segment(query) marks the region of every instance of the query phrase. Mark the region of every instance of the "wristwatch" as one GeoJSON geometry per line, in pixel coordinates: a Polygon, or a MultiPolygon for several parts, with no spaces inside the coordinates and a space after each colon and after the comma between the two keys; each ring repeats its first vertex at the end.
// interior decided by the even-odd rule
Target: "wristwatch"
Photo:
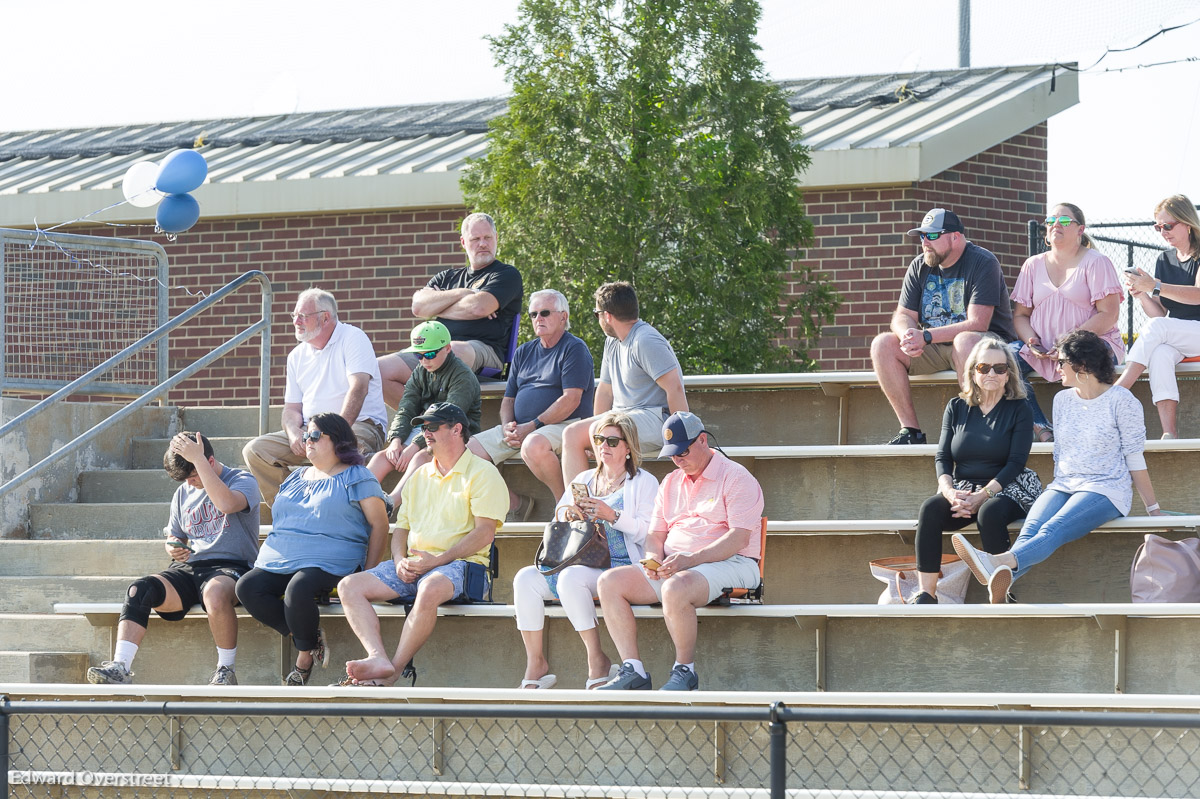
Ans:
{"type": "Polygon", "coordinates": [[[1152,296],[1156,298],[1160,296],[1162,285],[1161,281],[1157,281],[1154,287],[1152,292],[1152,296]]]}
{"type": "Polygon", "coordinates": [[[535,417],[534,422],[535,429],[541,429],[545,424],[539,417],[535,417]]]}
{"type": "Polygon", "coordinates": [[[932,335],[930,330],[926,329],[922,331],[923,338],[926,345],[932,344],[932,335]]]}
{"type": "Polygon", "coordinates": [[[622,513],[618,510],[614,510],[614,520],[610,523],[614,525],[618,523],[622,513]]]}

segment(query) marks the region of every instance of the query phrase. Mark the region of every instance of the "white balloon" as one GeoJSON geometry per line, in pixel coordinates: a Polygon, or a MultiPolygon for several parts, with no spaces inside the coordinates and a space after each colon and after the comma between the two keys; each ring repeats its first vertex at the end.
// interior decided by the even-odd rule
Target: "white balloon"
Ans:
{"type": "Polygon", "coordinates": [[[149,207],[158,203],[164,195],[155,189],[159,165],[149,161],[141,161],[130,166],[123,177],[122,188],[125,199],[132,205],[138,207],[149,207]]]}

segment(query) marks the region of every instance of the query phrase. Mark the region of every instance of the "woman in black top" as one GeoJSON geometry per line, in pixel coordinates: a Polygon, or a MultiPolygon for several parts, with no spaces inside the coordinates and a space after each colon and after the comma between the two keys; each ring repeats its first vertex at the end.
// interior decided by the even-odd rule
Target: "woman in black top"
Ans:
{"type": "Polygon", "coordinates": [[[1162,439],[1174,439],[1177,435],[1177,412],[1179,393],[1175,376],[1175,367],[1183,358],[1200,355],[1200,236],[1200,219],[1190,199],[1183,195],[1175,195],[1160,202],[1155,210],[1155,227],[1171,247],[1158,257],[1153,277],[1139,269],[1136,274],[1126,273],[1126,284],[1131,294],[1137,297],[1149,320],[1128,352],[1126,369],[1116,384],[1131,389],[1139,376],[1148,369],[1152,400],[1157,408],[1163,432],[1162,439]]]}
{"type": "Polygon", "coordinates": [[[919,591],[909,602],[913,604],[937,603],[937,579],[941,567],[943,531],[961,529],[972,521],[977,522],[985,551],[998,554],[1009,548],[1008,524],[1023,517],[1042,489],[1037,474],[1025,466],[1032,440],[1032,416],[1012,351],[997,338],[985,335],[971,351],[965,365],[962,392],[946,405],[936,459],[939,493],[924,502],[918,516],[916,545],[919,591]]]}

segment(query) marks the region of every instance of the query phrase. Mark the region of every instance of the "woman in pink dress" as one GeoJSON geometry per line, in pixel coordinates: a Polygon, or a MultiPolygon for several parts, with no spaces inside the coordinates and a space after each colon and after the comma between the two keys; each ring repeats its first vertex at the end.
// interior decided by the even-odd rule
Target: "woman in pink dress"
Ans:
{"type": "Polygon", "coordinates": [[[1116,268],[1107,257],[1095,250],[1086,232],[1083,212],[1075,204],[1061,203],[1054,206],[1045,221],[1048,251],[1030,258],[1023,265],[1012,295],[1014,303],[1014,325],[1020,337],[1018,355],[1034,420],[1034,435],[1041,441],[1053,441],[1052,428],[1038,405],[1027,375],[1034,370],[1048,382],[1061,382],[1055,341],[1075,330],[1088,330],[1099,336],[1112,351],[1115,365],[1124,360],[1125,348],[1117,323],[1123,294],[1116,268]]]}

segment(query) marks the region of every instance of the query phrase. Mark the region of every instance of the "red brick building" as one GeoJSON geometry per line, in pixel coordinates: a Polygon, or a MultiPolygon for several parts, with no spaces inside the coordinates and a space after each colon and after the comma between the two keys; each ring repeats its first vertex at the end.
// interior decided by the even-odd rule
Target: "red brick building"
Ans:
{"type": "MultiPolygon", "coordinates": [[[[70,232],[155,239],[164,245],[170,262],[170,313],[173,317],[196,301],[188,292],[212,292],[247,270],[262,269],[275,287],[271,401],[281,402],[284,357],[294,343],[287,317],[298,291],[315,283],[336,294],[342,319],[366,329],[379,353],[396,350],[415,321],[408,314],[408,296],[438,270],[463,264],[456,228],[464,213],[457,178],[465,159],[485,152],[487,120],[504,111],[504,99],[480,102],[90,131],[0,135],[0,227],[24,228],[75,219],[121,200],[121,178],[130,164],[199,141],[210,166],[209,181],[194,193],[202,206],[202,220],[172,243],[152,233],[151,210],[119,206],[95,218],[132,227],[70,226],[70,232]]],[[[804,177],[806,210],[815,226],[815,245],[798,256],[833,280],[844,301],[812,354],[824,370],[865,368],[869,339],[884,327],[895,305],[904,268],[920,248],[903,234],[932,206],[947,206],[962,216],[970,239],[996,253],[1012,282],[1027,250],[1027,221],[1045,212],[1047,119],[1079,100],[1075,77],[1038,66],[785,82],[814,163],[804,177]]],[[[170,337],[171,372],[182,368],[258,318],[259,297],[247,290],[170,337]]],[[[259,346],[248,343],[171,394],[182,405],[256,400],[259,346]]]]}

